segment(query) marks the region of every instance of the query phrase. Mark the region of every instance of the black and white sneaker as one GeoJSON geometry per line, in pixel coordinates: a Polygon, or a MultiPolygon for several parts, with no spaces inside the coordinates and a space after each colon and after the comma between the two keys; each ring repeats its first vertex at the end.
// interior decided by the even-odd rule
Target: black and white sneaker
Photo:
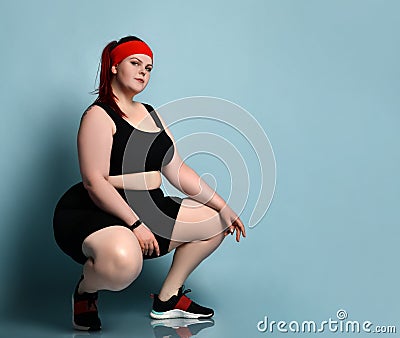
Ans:
{"type": "Polygon", "coordinates": [[[159,319],[182,318],[209,318],[213,316],[214,312],[212,309],[204,307],[196,303],[186,296],[186,293],[191,292],[190,288],[184,291],[183,290],[184,286],[181,286],[178,291],[178,294],[173,296],[168,300],[164,302],[159,299],[157,294],[154,295],[153,306],[150,315],[153,319],[159,319]]]}
{"type": "Polygon", "coordinates": [[[91,331],[97,331],[101,329],[101,322],[98,316],[97,302],[98,296],[98,292],[92,293],[88,293],[86,292],[82,294],[78,293],[79,284],[83,280],[84,276],[82,275],[79,281],[76,286],[74,293],[72,297],[72,310],[73,314],[72,319],[73,327],[78,330],[91,331]]]}

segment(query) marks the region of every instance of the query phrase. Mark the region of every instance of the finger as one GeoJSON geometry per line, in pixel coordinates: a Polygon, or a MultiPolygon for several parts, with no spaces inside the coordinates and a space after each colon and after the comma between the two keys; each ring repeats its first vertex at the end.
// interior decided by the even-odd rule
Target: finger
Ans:
{"type": "Polygon", "coordinates": [[[232,224],[230,227],[229,225],[228,231],[227,229],[228,234],[233,235],[235,228],[232,224]]]}
{"type": "Polygon", "coordinates": [[[156,239],[155,238],[153,243],[155,251],[158,257],[159,255],[160,257],[160,251],[158,243],[156,239]]]}
{"type": "Polygon", "coordinates": [[[139,244],[141,248],[142,252],[143,254],[144,252],[145,246],[143,241],[141,240],[139,240],[139,244]]]}
{"type": "Polygon", "coordinates": [[[149,245],[148,255],[151,256],[153,252],[154,248],[151,242],[149,245]]]}
{"type": "Polygon", "coordinates": [[[148,253],[149,248],[148,243],[145,243],[144,246],[144,254],[147,255],[148,253]]]}
{"type": "Polygon", "coordinates": [[[243,237],[246,237],[246,234],[245,227],[241,220],[240,219],[239,217],[237,220],[237,222],[243,235],[243,237]]]}
{"type": "Polygon", "coordinates": [[[239,242],[240,240],[240,229],[238,228],[236,228],[236,241],[239,242]]]}
{"type": "MultiPolygon", "coordinates": [[[[235,223],[236,223],[236,229],[240,232],[242,233],[243,237],[247,237],[246,236],[245,228],[242,222],[238,219],[237,220],[235,223]]],[[[240,234],[239,235],[240,237],[240,234]]]]}

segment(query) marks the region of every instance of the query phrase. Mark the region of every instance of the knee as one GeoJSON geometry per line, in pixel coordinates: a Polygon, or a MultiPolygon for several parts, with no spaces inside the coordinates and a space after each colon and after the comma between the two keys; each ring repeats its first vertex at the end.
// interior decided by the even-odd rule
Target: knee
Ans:
{"type": "Polygon", "coordinates": [[[124,271],[129,275],[133,275],[137,277],[140,272],[142,268],[143,261],[141,251],[135,252],[130,248],[117,246],[114,251],[112,258],[112,263],[116,271],[124,271]]]}
{"type": "Polygon", "coordinates": [[[225,237],[224,232],[220,232],[206,239],[203,239],[202,242],[211,243],[216,247],[220,245],[226,236],[225,237]]]}
{"type": "Polygon", "coordinates": [[[223,241],[226,236],[225,237],[225,232],[228,228],[220,217],[217,217],[213,219],[212,233],[210,233],[210,236],[206,239],[212,242],[219,243],[223,241]]]}
{"type": "Polygon", "coordinates": [[[109,289],[113,291],[119,291],[125,288],[131,284],[139,275],[142,269],[143,261],[141,252],[135,252],[129,248],[122,246],[117,245],[109,256],[108,263],[108,277],[110,281],[110,285],[109,289]]]}
{"type": "Polygon", "coordinates": [[[218,244],[222,243],[222,242],[226,236],[225,236],[224,232],[221,232],[219,233],[209,239],[212,240],[218,243],[218,244]]]}

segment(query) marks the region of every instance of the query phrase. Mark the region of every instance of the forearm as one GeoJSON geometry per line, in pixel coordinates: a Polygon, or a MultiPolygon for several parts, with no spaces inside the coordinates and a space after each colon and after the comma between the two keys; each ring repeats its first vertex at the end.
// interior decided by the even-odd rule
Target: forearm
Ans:
{"type": "Polygon", "coordinates": [[[126,201],[122,197],[118,192],[106,179],[102,178],[98,178],[90,182],[83,183],[94,203],[101,209],[119,218],[129,225],[133,224],[139,217],[134,212],[126,201]]]}
{"type": "Polygon", "coordinates": [[[202,179],[200,177],[194,170],[185,164],[183,164],[180,169],[178,181],[179,185],[177,188],[190,197],[196,200],[201,203],[206,205],[218,211],[220,211],[226,204],[223,198],[202,179]]]}

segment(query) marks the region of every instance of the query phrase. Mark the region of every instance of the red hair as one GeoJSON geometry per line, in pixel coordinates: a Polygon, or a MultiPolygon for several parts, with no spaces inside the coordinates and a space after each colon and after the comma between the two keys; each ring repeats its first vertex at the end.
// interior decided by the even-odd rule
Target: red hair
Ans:
{"type": "Polygon", "coordinates": [[[129,41],[143,41],[135,36],[128,36],[123,38],[118,41],[112,41],[106,45],[103,51],[101,56],[100,79],[99,86],[94,92],[94,94],[99,94],[95,102],[100,102],[108,104],[115,111],[121,116],[127,117],[127,115],[123,113],[116,103],[117,98],[112,90],[111,82],[113,75],[111,70],[112,64],[111,57],[111,53],[113,49],[122,43],[129,41]]]}

